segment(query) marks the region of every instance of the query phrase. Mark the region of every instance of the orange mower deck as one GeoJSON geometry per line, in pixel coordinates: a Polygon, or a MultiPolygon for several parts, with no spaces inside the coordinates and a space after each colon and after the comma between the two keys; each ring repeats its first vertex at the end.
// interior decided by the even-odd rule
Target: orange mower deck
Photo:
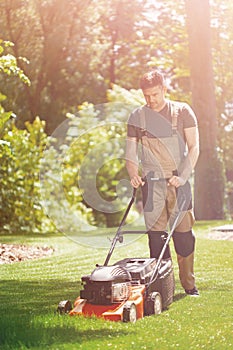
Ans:
{"type": "Polygon", "coordinates": [[[124,321],[123,317],[126,309],[128,310],[133,304],[136,308],[136,313],[137,319],[143,318],[144,314],[144,300],[143,296],[145,291],[145,286],[143,285],[141,286],[136,286],[132,287],[131,293],[127,301],[123,301],[119,303],[115,303],[111,305],[94,305],[79,297],[75,300],[74,304],[74,308],[68,314],[72,316],[77,315],[83,315],[89,317],[94,316],[102,318],[106,320],[115,321],[124,321]]]}

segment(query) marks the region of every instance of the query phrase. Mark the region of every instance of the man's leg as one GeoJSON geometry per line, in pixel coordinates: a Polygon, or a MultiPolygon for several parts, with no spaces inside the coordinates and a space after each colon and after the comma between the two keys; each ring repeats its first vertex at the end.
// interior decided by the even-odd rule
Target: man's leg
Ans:
{"type": "Polygon", "coordinates": [[[179,267],[179,275],[181,283],[187,294],[194,295],[198,295],[198,292],[195,286],[194,265],[195,237],[191,228],[187,231],[183,231],[186,229],[192,227],[193,216],[192,212],[188,211],[184,216],[182,220],[176,229],[173,235],[173,240],[175,248],[177,255],[177,259],[179,267]]]}
{"type": "Polygon", "coordinates": [[[195,287],[194,265],[194,253],[191,253],[188,257],[184,257],[178,254],[177,255],[177,259],[179,267],[179,275],[181,283],[181,284],[186,291],[193,290],[195,287]]]}
{"type": "MultiPolygon", "coordinates": [[[[154,211],[150,217],[150,221],[148,220],[149,216],[148,213],[145,213],[145,220],[149,229],[148,234],[149,245],[150,253],[150,257],[153,258],[159,258],[161,252],[167,238],[168,234],[166,231],[168,218],[167,213],[167,211],[165,205],[161,211],[161,209],[156,212],[154,211]],[[157,213],[156,221],[153,221],[156,215],[157,213]],[[159,215],[157,214],[159,211],[159,215]],[[150,225],[147,224],[149,223],[150,225]]],[[[163,258],[166,259],[171,258],[169,245],[165,251],[163,258]]]]}
{"type": "MultiPolygon", "coordinates": [[[[159,258],[161,252],[166,240],[168,235],[167,232],[163,231],[149,231],[148,234],[149,241],[150,257],[153,258],[159,258]]],[[[169,245],[165,251],[164,255],[163,256],[164,259],[168,259],[171,258],[169,245]]]]}
{"type": "Polygon", "coordinates": [[[194,266],[194,254],[195,242],[195,238],[191,230],[187,232],[179,232],[175,231],[173,235],[173,240],[177,257],[179,268],[179,274],[180,280],[182,285],[185,290],[191,290],[195,287],[194,266]]]}

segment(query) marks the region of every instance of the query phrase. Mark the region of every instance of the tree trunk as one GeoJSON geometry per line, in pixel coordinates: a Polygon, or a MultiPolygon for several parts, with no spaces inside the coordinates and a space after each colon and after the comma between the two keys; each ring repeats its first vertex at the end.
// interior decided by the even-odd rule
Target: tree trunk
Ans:
{"type": "Polygon", "coordinates": [[[214,81],[212,64],[211,45],[210,12],[209,0],[186,0],[187,27],[189,38],[191,84],[193,107],[198,119],[200,135],[200,156],[195,170],[194,193],[195,218],[207,220],[223,218],[224,187],[224,183],[222,167],[217,155],[217,112],[214,87],[214,81]]]}

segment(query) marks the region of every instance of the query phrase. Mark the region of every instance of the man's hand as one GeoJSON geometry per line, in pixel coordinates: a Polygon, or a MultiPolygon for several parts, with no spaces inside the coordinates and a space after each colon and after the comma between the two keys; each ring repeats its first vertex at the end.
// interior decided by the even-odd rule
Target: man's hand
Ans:
{"type": "Polygon", "coordinates": [[[141,177],[138,175],[136,175],[132,177],[130,181],[132,186],[135,188],[138,188],[139,186],[143,186],[145,182],[143,182],[141,177]]]}
{"type": "Polygon", "coordinates": [[[168,187],[170,185],[175,187],[177,188],[184,185],[185,184],[185,180],[182,178],[177,176],[173,176],[169,179],[168,183],[168,187]]]}

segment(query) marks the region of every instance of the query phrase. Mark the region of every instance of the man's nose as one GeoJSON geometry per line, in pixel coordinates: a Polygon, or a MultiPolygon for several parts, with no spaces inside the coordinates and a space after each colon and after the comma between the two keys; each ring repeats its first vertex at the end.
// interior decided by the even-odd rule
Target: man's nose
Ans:
{"type": "Polygon", "coordinates": [[[148,96],[149,102],[153,102],[155,100],[154,97],[155,96],[148,96]]]}

